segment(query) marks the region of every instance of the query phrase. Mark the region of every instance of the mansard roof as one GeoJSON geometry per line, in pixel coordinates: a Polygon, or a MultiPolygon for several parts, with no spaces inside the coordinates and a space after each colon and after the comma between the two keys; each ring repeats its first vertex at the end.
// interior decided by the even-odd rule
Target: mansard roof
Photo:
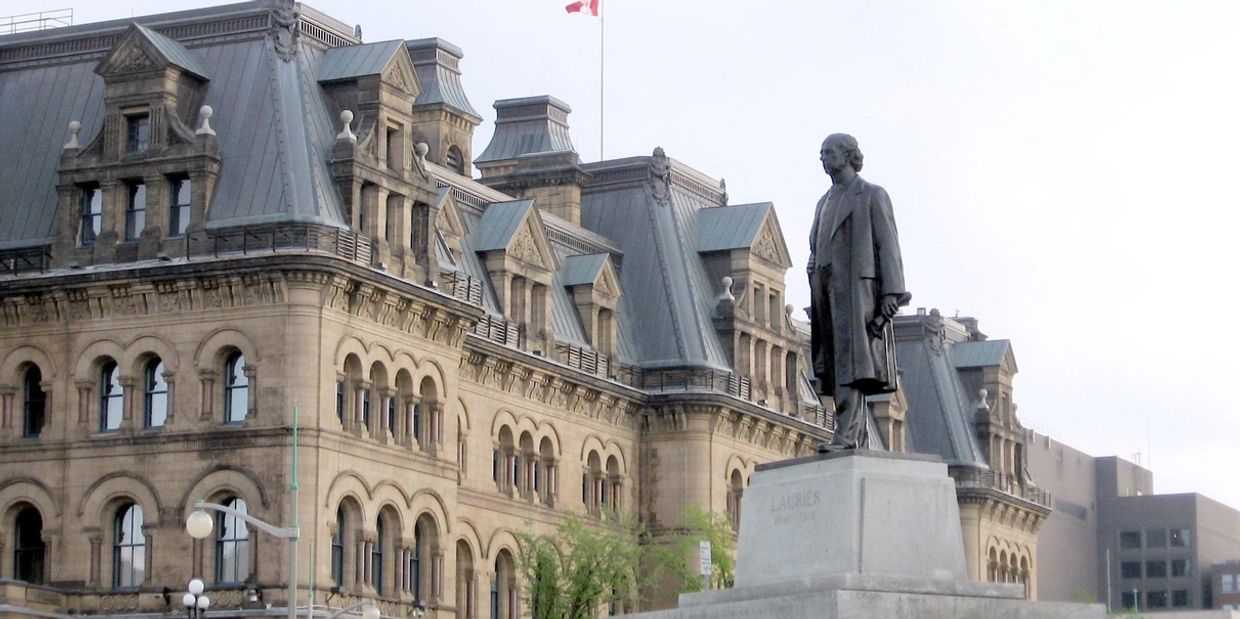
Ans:
{"type": "Polygon", "coordinates": [[[668,157],[659,148],[653,156],[627,158],[584,165],[594,177],[582,192],[581,226],[613,240],[624,252],[624,262],[620,272],[621,288],[627,292],[620,300],[621,341],[631,347],[631,353],[645,367],[697,366],[728,370],[733,366],[714,326],[712,314],[718,286],[698,251],[699,211],[723,205],[723,192],[719,182],[668,157]]]}
{"type": "Polygon", "coordinates": [[[973,342],[961,342],[965,329],[951,320],[940,317],[937,311],[929,315],[897,316],[895,323],[897,357],[900,370],[900,382],[908,404],[906,427],[909,449],[916,452],[938,454],[949,464],[989,468],[972,426],[973,415],[979,403],[976,394],[969,393],[957,370],[958,365],[955,353],[958,347],[973,342]]]}
{"type": "Polygon", "coordinates": [[[406,41],[406,46],[424,91],[415,100],[415,106],[442,104],[480,122],[482,117],[471,104],[461,83],[459,63],[463,56],[461,49],[452,43],[436,37],[406,41]]]}
{"type": "Polygon", "coordinates": [[[999,340],[971,341],[961,342],[953,346],[953,355],[956,367],[962,369],[987,367],[1008,365],[1012,371],[1017,371],[1011,345],[1009,340],[997,339],[999,340]]]}
{"type": "Polygon", "coordinates": [[[212,120],[222,157],[219,181],[209,209],[208,228],[291,220],[347,228],[339,196],[332,185],[327,161],[338,127],[317,79],[328,47],[356,43],[351,28],[308,7],[300,6],[301,27],[288,50],[272,45],[272,30],[280,28],[274,4],[251,2],[217,7],[0,37],[0,132],[7,144],[0,152],[0,240],[0,249],[45,245],[51,236],[56,203],[57,165],[70,121],[81,122],[81,143],[88,143],[102,126],[104,83],[94,69],[135,27],[170,62],[200,77],[210,77],[202,103],[215,109],[212,120]]]}

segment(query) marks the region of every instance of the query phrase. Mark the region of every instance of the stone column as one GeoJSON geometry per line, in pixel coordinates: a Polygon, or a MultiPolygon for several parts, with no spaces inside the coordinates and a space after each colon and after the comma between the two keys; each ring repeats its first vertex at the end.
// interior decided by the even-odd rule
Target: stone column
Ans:
{"type": "Polygon", "coordinates": [[[243,371],[247,381],[247,408],[245,420],[255,419],[257,415],[258,393],[257,374],[258,366],[247,359],[243,371]]]}
{"type": "Polygon", "coordinates": [[[14,411],[14,401],[17,388],[11,385],[0,385],[0,437],[8,438],[17,434],[15,430],[14,411]]]}
{"type": "Polygon", "coordinates": [[[376,424],[377,429],[376,436],[380,442],[386,444],[389,439],[395,439],[394,432],[395,428],[388,429],[388,415],[389,407],[394,396],[394,392],[388,389],[384,389],[379,391],[380,416],[378,425],[376,424]]]}
{"type": "Polygon", "coordinates": [[[123,395],[122,400],[122,419],[118,430],[131,432],[142,426],[141,422],[135,420],[135,408],[140,408],[139,404],[134,400],[141,400],[135,397],[135,389],[141,382],[132,377],[127,375],[121,375],[118,381],[122,388],[123,395]]]}
{"type": "Polygon", "coordinates": [[[101,531],[96,527],[84,529],[90,548],[88,588],[99,588],[101,584],[101,566],[102,544],[103,537],[101,531]]]}
{"type": "Polygon", "coordinates": [[[215,392],[215,384],[217,376],[217,372],[212,369],[200,369],[199,374],[201,389],[201,410],[199,418],[204,421],[210,421],[213,417],[213,404],[215,392]]]}
{"type": "Polygon", "coordinates": [[[164,372],[162,375],[166,384],[166,416],[165,425],[172,425],[174,420],[175,406],[175,373],[171,372],[164,372]]]}

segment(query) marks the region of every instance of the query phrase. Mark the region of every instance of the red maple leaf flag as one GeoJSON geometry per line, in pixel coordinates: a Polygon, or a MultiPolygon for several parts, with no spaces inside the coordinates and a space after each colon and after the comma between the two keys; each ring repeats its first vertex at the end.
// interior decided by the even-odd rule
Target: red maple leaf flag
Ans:
{"type": "Polygon", "coordinates": [[[600,6],[601,0],[579,0],[565,6],[567,13],[583,13],[595,16],[600,16],[600,6]]]}

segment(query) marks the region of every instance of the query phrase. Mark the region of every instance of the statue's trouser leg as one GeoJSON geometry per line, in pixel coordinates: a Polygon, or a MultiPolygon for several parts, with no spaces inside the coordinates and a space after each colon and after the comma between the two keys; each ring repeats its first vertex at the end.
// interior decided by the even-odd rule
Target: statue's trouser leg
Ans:
{"type": "Polygon", "coordinates": [[[867,407],[864,394],[855,388],[847,386],[836,386],[836,429],[830,445],[846,448],[865,448],[867,444],[867,407]]]}

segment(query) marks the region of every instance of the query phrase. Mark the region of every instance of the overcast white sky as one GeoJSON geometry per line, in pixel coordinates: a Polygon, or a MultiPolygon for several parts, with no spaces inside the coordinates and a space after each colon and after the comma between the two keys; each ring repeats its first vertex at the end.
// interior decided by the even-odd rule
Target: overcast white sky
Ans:
{"type": "MultiPolygon", "coordinates": [[[[1020,371],[1014,392],[1023,423],[1094,455],[1116,455],[1153,465],[1157,492],[1197,491],[1240,508],[1240,416],[1234,390],[1240,379],[1240,333],[1226,326],[1236,303],[1238,172],[1240,168],[1240,3],[1048,0],[695,2],[605,0],[607,33],[606,155],[612,157],[649,154],[654,147],[716,178],[726,178],[733,202],[774,201],[795,263],[804,265],[812,208],[828,183],[817,161],[818,144],[830,132],[852,132],[866,154],[864,177],[887,188],[894,201],[913,304],[978,317],[990,337],[1012,339],[1020,371]]],[[[475,136],[475,155],[490,139],[495,99],[550,93],[570,103],[574,140],[585,161],[599,158],[598,20],[564,13],[565,0],[320,0],[309,4],[363,30],[366,41],[440,36],[463,47],[466,92],[486,119],[475,136]]],[[[215,4],[191,0],[76,2],[77,24],[215,4]]],[[[789,301],[800,307],[809,304],[800,266],[789,271],[789,301]]],[[[0,15],[32,11],[30,3],[0,0],[0,15]]]]}

